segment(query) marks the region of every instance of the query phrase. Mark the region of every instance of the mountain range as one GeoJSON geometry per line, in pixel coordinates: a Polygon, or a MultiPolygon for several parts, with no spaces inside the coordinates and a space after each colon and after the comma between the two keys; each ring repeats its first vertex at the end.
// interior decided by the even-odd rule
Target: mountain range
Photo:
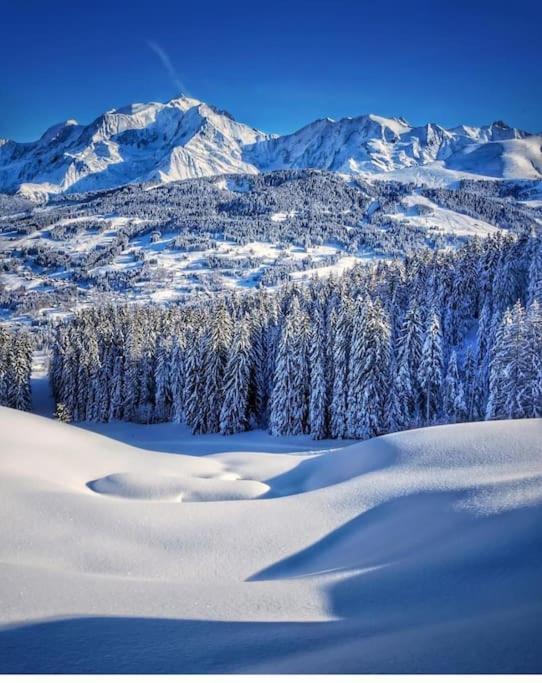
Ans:
{"type": "Polygon", "coordinates": [[[135,182],[166,182],[227,173],[255,173],[283,169],[315,168],[350,175],[396,179],[432,184],[446,184],[460,177],[517,178],[542,179],[542,136],[511,127],[501,121],[480,127],[462,125],[454,128],[446,128],[432,123],[414,127],[402,118],[388,118],[372,114],[334,120],[327,118],[315,121],[292,134],[279,136],[265,133],[235,120],[229,113],[190,97],[182,95],[165,103],[135,104],[106,112],[87,126],[71,119],[51,127],[36,142],[22,143],[0,138],[0,192],[40,197],[50,194],[80,192],[116,187],[135,182]]]}

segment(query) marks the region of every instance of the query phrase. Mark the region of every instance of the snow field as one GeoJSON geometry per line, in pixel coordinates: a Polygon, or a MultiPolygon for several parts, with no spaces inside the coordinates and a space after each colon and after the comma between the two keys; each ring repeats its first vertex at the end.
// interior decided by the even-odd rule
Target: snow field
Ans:
{"type": "Polygon", "coordinates": [[[192,437],[173,425],[145,427],[111,424],[115,439],[36,416],[1,408],[2,457],[0,461],[0,581],[2,671],[338,672],[393,671],[541,671],[539,620],[542,615],[540,522],[542,517],[542,420],[491,422],[429,428],[387,436],[331,450],[301,436],[291,441],[289,453],[272,453],[274,440],[260,432],[232,437],[192,437]],[[178,429],[177,450],[211,453],[201,457],[164,453],[178,429]],[[142,438],[152,428],[152,452],[129,446],[142,438]]]}

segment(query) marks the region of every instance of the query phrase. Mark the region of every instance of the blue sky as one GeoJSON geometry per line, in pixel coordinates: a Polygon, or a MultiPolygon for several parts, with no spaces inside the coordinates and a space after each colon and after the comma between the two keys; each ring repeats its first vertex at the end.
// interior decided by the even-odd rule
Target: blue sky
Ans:
{"type": "Polygon", "coordinates": [[[180,87],[193,96],[229,110],[237,119],[270,132],[288,133],[322,116],[340,117],[370,112],[404,117],[416,124],[434,121],[445,125],[489,123],[497,118],[532,131],[542,131],[542,3],[529,1],[441,0],[426,1],[360,0],[235,2],[146,0],[80,2],[20,0],[4,4],[0,18],[0,136],[21,140],[35,140],[49,125],[71,117],[87,124],[105,110],[133,102],[164,101],[176,95],[180,87]]]}

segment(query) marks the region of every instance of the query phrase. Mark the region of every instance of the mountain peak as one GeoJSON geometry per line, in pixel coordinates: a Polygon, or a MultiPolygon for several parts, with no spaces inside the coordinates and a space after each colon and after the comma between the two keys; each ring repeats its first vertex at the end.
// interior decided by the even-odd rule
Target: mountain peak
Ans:
{"type": "Polygon", "coordinates": [[[69,128],[80,125],[75,119],[68,119],[64,121],[53,125],[48,128],[41,136],[40,141],[45,142],[50,141],[54,139],[63,131],[67,128],[69,128]]]}
{"type": "Polygon", "coordinates": [[[511,127],[507,123],[502,120],[496,120],[489,126],[492,127],[507,129],[511,129],[511,127]]]}

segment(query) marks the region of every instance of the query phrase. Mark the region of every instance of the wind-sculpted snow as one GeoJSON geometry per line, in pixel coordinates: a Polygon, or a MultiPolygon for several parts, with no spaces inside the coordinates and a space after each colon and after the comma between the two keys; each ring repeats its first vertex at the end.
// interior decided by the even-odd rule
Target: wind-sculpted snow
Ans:
{"type": "Polygon", "coordinates": [[[179,502],[198,502],[228,500],[238,500],[254,498],[262,495],[268,491],[269,487],[263,483],[250,480],[240,482],[240,477],[234,472],[227,472],[189,477],[128,472],[109,475],[87,483],[88,488],[96,493],[124,498],[151,500],[169,500],[179,502]]]}
{"type": "Polygon", "coordinates": [[[1,408],[2,457],[0,461],[0,599],[1,603],[0,670],[6,672],[538,672],[542,669],[540,623],[542,613],[540,524],[542,520],[542,421],[525,420],[436,427],[387,436],[331,450],[305,438],[291,438],[291,453],[273,453],[277,443],[259,431],[231,437],[191,438],[183,427],[168,425],[140,428],[117,424],[99,427],[116,435],[117,441],[73,426],[1,408]],[[260,495],[252,500],[205,498],[195,503],[165,495],[173,481],[175,493],[198,482],[239,491],[242,484],[261,482],[260,495]],[[216,454],[197,457],[162,453],[177,432],[176,451],[208,452],[212,441],[216,454]],[[152,452],[126,445],[152,433],[152,452]],[[122,498],[120,490],[138,494],[122,498]]]}

